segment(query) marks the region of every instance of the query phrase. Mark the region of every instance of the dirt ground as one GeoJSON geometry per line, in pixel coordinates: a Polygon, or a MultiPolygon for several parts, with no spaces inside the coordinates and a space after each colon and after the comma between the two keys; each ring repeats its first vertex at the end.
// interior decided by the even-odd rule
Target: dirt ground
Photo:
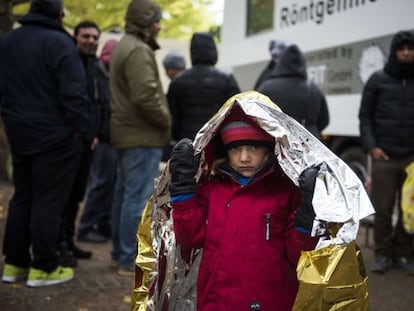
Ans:
{"type": "MultiPolygon", "coordinates": [[[[75,270],[75,278],[69,282],[59,285],[51,286],[40,288],[30,288],[26,287],[24,282],[13,284],[8,284],[0,283],[0,311],[18,311],[22,310],[41,311],[82,311],[115,310],[123,311],[130,310],[130,296],[133,285],[133,281],[132,277],[119,276],[114,269],[109,268],[110,258],[111,242],[103,244],[77,243],[80,248],[93,251],[93,257],[89,260],[80,260],[75,270]]],[[[7,211],[7,203],[11,195],[13,190],[12,186],[8,182],[0,181],[0,248],[2,248],[3,237],[5,225],[5,218],[7,211]]],[[[3,272],[4,259],[1,255],[0,266],[0,271],[3,272]]]]}
{"type": "MultiPolygon", "coordinates": [[[[75,269],[75,278],[70,282],[60,285],[41,288],[27,288],[23,282],[11,285],[0,283],[0,311],[18,311],[22,310],[41,311],[93,311],[98,310],[109,311],[116,310],[122,311],[130,310],[129,301],[133,282],[132,278],[119,276],[116,272],[110,269],[109,264],[110,258],[109,254],[111,247],[110,242],[102,244],[77,243],[82,248],[92,250],[94,254],[92,259],[80,261],[75,269]]],[[[414,277],[410,277],[397,270],[392,270],[384,275],[380,275],[368,272],[368,281],[370,301],[370,310],[377,311],[402,311],[413,310],[414,302],[414,277]]],[[[0,249],[2,244],[7,208],[7,203],[12,193],[13,189],[9,183],[0,180],[0,249]]],[[[373,260],[372,239],[372,229],[369,233],[368,241],[365,240],[367,232],[363,226],[360,230],[357,242],[361,248],[366,266],[368,271],[373,260]]],[[[3,259],[0,259],[0,272],[3,268],[3,259]]]]}

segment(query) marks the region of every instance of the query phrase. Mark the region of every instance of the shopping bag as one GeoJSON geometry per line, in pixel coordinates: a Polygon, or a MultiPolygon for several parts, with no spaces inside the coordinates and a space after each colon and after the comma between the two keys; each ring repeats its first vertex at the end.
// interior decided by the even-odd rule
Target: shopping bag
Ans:
{"type": "Polygon", "coordinates": [[[414,234],[414,162],[407,166],[406,170],[407,176],[403,184],[401,196],[401,203],[402,213],[403,225],[406,232],[410,234],[414,234]]]}
{"type": "Polygon", "coordinates": [[[318,250],[308,251],[302,252],[297,268],[297,274],[299,282],[299,288],[292,311],[322,311],[327,310],[354,311],[358,310],[365,311],[369,309],[367,273],[366,273],[361,252],[356,246],[354,242],[344,245],[337,245],[333,244],[318,250]]]}

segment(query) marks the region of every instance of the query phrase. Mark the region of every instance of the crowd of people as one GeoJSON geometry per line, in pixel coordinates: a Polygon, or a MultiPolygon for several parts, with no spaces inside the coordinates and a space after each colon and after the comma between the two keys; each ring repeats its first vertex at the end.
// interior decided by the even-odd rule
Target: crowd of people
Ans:
{"type": "MultiPolygon", "coordinates": [[[[271,151],[275,141],[244,115],[231,116],[220,132],[223,159],[216,165],[217,177],[198,188],[194,180],[197,159],[193,157],[192,143],[198,131],[217,111],[226,100],[241,91],[234,76],[217,68],[218,52],[213,36],[206,32],[195,32],[190,43],[191,67],[187,68],[184,56],[179,51],[170,51],[163,60],[166,75],[171,79],[167,93],[163,90],[155,56],[162,17],[160,6],[150,0],[131,0],[125,18],[125,33],[120,40],[107,40],[98,58],[97,52],[101,31],[94,21],[80,21],[71,36],[62,26],[64,13],[62,0],[31,0],[29,13],[19,20],[21,26],[2,37],[0,53],[0,109],[12,155],[14,194],[10,202],[3,244],[4,266],[2,281],[11,283],[27,279],[27,286],[38,287],[62,283],[72,279],[79,259],[92,259],[92,252],[78,248],[76,241],[113,244],[109,263],[121,275],[131,276],[135,273],[136,233],[145,205],[153,189],[161,161],[171,160],[171,196],[177,241],[185,246],[205,246],[204,261],[200,270],[199,310],[222,297],[231,306],[236,306],[240,297],[228,297],[233,285],[248,292],[254,283],[244,283],[236,266],[228,265],[227,270],[215,275],[214,256],[227,256],[228,262],[235,262],[235,240],[218,230],[227,218],[218,207],[231,200],[239,202],[239,208],[252,208],[251,216],[259,218],[273,210],[279,215],[277,228],[268,239],[275,239],[274,249],[267,241],[255,240],[256,227],[251,227],[251,242],[259,245],[277,259],[278,273],[261,274],[257,293],[264,282],[273,288],[260,294],[264,306],[271,303],[274,289],[288,310],[298,288],[293,268],[301,250],[313,249],[316,241],[309,236],[309,216],[295,211],[312,204],[304,193],[312,190],[312,185],[299,189],[285,179],[271,151]],[[289,247],[281,257],[282,237],[289,247]]],[[[362,145],[373,160],[372,199],[376,209],[375,226],[375,272],[386,272],[395,263],[409,274],[414,274],[412,263],[413,238],[404,231],[400,217],[394,231],[390,219],[405,177],[404,168],[414,160],[414,34],[404,30],[395,35],[385,69],[371,76],[364,88],[359,115],[362,145]]],[[[298,46],[284,41],[272,40],[269,45],[271,59],[252,88],[267,96],[318,138],[329,123],[329,113],[325,96],[316,84],[308,80],[304,55],[298,46]]],[[[240,224],[239,212],[227,210],[235,216],[227,225],[237,231],[240,224]]]]}

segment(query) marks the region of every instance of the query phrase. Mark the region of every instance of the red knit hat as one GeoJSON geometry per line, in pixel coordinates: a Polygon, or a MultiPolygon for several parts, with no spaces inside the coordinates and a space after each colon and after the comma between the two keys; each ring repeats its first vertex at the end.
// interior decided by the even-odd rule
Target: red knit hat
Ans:
{"type": "Polygon", "coordinates": [[[274,143],[274,138],[258,126],[252,124],[244,121],[234,121],[228,123],[224,125],[220,132],[221,139],[226,147],[229,148],[242,145],[266,145],[268,146],[274,143]]]}

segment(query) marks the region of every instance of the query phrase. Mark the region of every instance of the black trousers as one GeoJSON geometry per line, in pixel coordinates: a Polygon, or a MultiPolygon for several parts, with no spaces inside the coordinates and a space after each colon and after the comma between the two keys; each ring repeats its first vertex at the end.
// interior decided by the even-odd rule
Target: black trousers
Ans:
{"type": "Polygon", "coordinates": [[[401,192],[403,183],[406,177],[405,169],[410,163],[414,161],[414,156],[401,159],[377,160],[373,160],[372,165],[372,182],[371,197],[376,211],[375,216],[374,230],[375,250],[375,254],[388,257],[408,257],[412,256],[413,250],[413,237],[405,231],[402,220],[401,203],[401,192]],[[395,226],[393,228],[392,216],[397,202],[398,216],[395,226]]]}
{"type": "Polygon", "coordinates": [[[75,172],[75,180],[71,189],[69,189],[69,196],[67,202],[67,204],[63,207],[61,223],[59,238],[59,241],[63,241],[68,242],[70,246],[72,244],[75,233],[75,225],[80,203],[82,202],[85,194],[87,182],[88,180],[91,161],[93,153],[88,145],[84,145],[81,153],[80,162],[78,168],[75,172]]]}
{"type": "Polygon", "coordinates": [[[82,147],[81,141],[70,140],[55,149],[31,155],[19,155],[12,152],[13,168],[14,195],[10,201],[4,239],[3,251],[6,263],[22,267],[31,266],[49,272],[54,270],[57,266],[58,255],[56,249],[56,244],[58,239],[62,208],[66,205],[70,189],[72,188],[80,160],[82,147]]]}

